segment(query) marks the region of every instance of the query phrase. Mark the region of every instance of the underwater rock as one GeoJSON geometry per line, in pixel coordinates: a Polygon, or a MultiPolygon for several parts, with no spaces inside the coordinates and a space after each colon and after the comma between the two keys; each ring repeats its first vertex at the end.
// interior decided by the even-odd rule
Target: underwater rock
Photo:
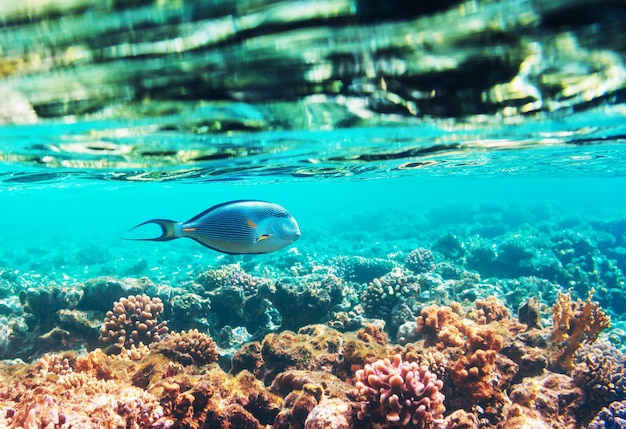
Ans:
{"type": "Polygon", "coordinates": [[[466,240],[465,246],[467,250],[467,254],[465,258],[465,264],[467,268],[478,271],[484,277],[497,276],[497,256],[496,245],[491,241],[479,236],[472,236],[466,240]]]}
{"type": "Polygon", "coordinates": [[[236,374],[244,370],[246,370],[253,374],[258,378],[262,378],[262,371],[264,363],[262,352],[262,346],[260,342],[254,341],[245,344],[234,354],[231,360],[231,373],[236,374]]]}
{"type": "Polygon", "coordinates": [[[475,414],[474,414],[461,409],[456,410],[449,415],[445,417],[442,429],[479,429],[479,424],[478,419],[475,414]]]}
{"type": "Polygon", "coordinates": [[[115,378],[124,374],[120,371],[128,365],[122,361],[113,362],[100,351],[94,351],[85,356],[78,356],[71,354],[45,356],[29,368],[31,381],[27,384],[13,382],[13,388],[18,395],[7,395],[5,390],[2,395],[2,408],[4,412],[0,413],[0,425],[13,428],[42,427],[142,427],[153,427],[163,416],[163,411],[156,397],[147,392],[124,381],[115,378]]]}
{"type": "Polygon", "coordinates": [[[277,375],[272,382],[269,388],[271,392],[285,398],[291,392],[305,389],[305,386],[314,387],[314,394],[321,398],[318,392],[320,392],[324,398],[339,398],[346,399],[349,392],[353,389],[353,385],[347,383],[331,373],[323,371],[287,370],[277,375]]]}
{"type": "Polygon", "coordinates": [[[464,245],[457,235],[449,233],[445,235],[438,238],[433,244],[432,249],[442,254],[447,258],[452,260],[456,260],[460,258],[465,254],[466,250],[464,245]]]}
{"type": "Polygon", "coordinates": [[[527,325],[529,329],[532,328],[536,328],[541,329],[541,317],[539,309],[539,300],[535,297],[530,297],[527,302],[518,309],[518,318],[519,322],[527,325]]]}
{"type": "Polygon", "coordinates": [[[301,329],[298,334],[288,331],[284,331],[277,334],[267,334],[262,343],[263,370],[266,380],[271,380],[275,375],[288,369],[317,370],[326,370],[336,374],[336,367],[345,364],[343,355],[344,341],[342,334],[323,325],[313,325],[301,329]]]}
{"type": "Polygon", "coordinates": [[[337,398],[332,398],[326,399],[324,398],[312,409],[305,420],[304,429],[349,429],[353,427],[352,417],[353,413],[350,403],[337,398]]]}
{"type": "Polygon", "coordinates": [[[382,355],[388,355],[385,345],[378,343],[381,334],[373,334],[371,329],[363,334],[350,332],[343,334],[325,325],[311,325],[300,329],[297,334],[290,331],[283,331],[279,333],[271,333],[265,336],[262,343],[254,342],[246,344],[233,357],[231,371],[234,373],[246,369],[269,384],[279,373],[290,370],[327,371],[343,380],[352,375],[352,369],[375,361],[382,355]]]}
{"type": "Polygon", "coordinates": [[[261,294],[270,301],[280,314],[282,321],[281,328],[289,330],[296,330],[304,326],[320,322],[334,306],[340,304],[343,298],[343,281],[338,277],[332,274],[319,276],[315,274],[294,278],[285,277],[277,281],[273,290],[263,289],[261,294]]]}
{"type": "Polygon", "coordinates": [[[415,323],[411,321],[402,324],[398,329],[396,336],[396,343],[401,345],[405,345],[408,343],[417,341],[419,339],[419,335],[416,328],[415,323]]]}
{"type": "Polygon", "coordinates": [[[215,332],[220,332],[225,326],[244,327],[259,339],[266,333],[278,329],[282,323],[282,317],[266,297],[275,293],[275,287],[272,280],[251,275],[247,273],[237,264],[231,264],[202,272],[195,281],[203,288],[202,293],[210,300],[211,310],[209,315],[205,314],[205,318],[210,318],[211,329],[215,332]]]}
{"type": "Polygon", "coordinates": [[[201,296],[197,294],[189,292],[175,295],[169,300],[169,322],[172,329],[194,329],[207,330],[209,323],[207,319],[212,307],[210,298],[201,296]]]}
{"type": "Polygon", "coordinates": [[[306,384],[299,390],[291,391],[285,398],[285,404],[283,410],[280,411],[275,420],[272,429],[280,429],[303,428],[305,421],[312,410],[317,406],[323,395],[321,386],[313,384],[306,384]]]}
{"type": "Polygon", "coordinates": [[[252,340],[252,335],[248,333],[245,327],[239,327],[233,328],[227,324],[220,330],[217,342],[218,346],[222,349],[219,354],[224,355],[231,351],[234,353],[252,340]]]}
{"type": "Polygon", "coordinates": [[[154,285],[147,277],[118,279],[113,277],[101,277],[88,280],[84,283],[83,295],[78,305],[78,310],[92,310],[104,313],[110,309],[114,303],[123,297],[145,293],[146,289],[154,285]]]}
{"type": "Polygon", "coordinates": [[[539,377],[524,379],[522,383],[513,387],[509,395],[513,405],[505,407],[505,421],[498,428],[507,428],[520,427],[518,423],[514,423],[521,415],[526,416],[532,421],[540,423],[536,427],[559,428],[578,428],[576,416],[585,402],[584,392],[577,386],[573,379],[563,374],[548,373],[539,377]],[[512,415],[511,408],[517,411],[512,415]]]}
{"type": "Polygon", "coordinates": [[[57,312],[59,322],[59,326],[73,333],[74,341],[76,341],[76,337],[80,337],[80,339],[91,346],[95,347],[98,339],[103,315],[99,312],[84,311],[64,309],[57,312]]]}
{"type": "Polygon", "coordinates": [[[514,378],[513,382],[517,382],[526,377],[533,377],[542,374],[548,366],[548,359],[545,355],[545,348],[533,347],[529,346],[519,339],[508,340],[501,350],[502,354],[510,359],[518,365],[518,371],[514,378]]]}
{"type": "Polygon", "coordinates": [[[75,287],[54,285],[46,285],[45,287],[29,288],[19,294],[20,301],[24,307],[24,311],[34,315],[42,327],[46,328],[52,325],[55,321],[57,316],[56,311],[63,309],[75,309],[83,297],[83,292],[75,287]]]}

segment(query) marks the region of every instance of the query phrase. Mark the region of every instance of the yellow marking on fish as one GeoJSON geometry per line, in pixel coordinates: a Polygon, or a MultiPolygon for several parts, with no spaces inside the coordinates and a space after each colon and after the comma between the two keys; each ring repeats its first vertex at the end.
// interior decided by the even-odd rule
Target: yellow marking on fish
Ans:
{"type": "Polygon", "coordinates": [[[257,226],[252,220],[248,219],[247,218],[247,223],[250,228],[256,228],[257,226]]]}
{"type": "Polygon", "coordinates": [[[258,237],[256,241],[258,242],[264,240],[271,237],[269,236],[271,235],[265,234],[263,235],[259,237],[258,237]]]}
{"type": "Polygon", "coordinates": [[[196,230],[196,228],[193,228],[189,227],[187,228],[183,228],[183,232],[192,232],[196,230]]]}

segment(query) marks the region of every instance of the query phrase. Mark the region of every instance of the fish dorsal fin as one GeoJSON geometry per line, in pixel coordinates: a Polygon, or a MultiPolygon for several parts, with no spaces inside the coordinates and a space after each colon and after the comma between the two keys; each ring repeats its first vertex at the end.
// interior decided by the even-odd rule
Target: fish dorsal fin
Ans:
{"type": "Polygon", "coordinates": [[[254,202],[270,204],[265,201],[259,200],[241,200],[237,200],[226,202],[219,204],[215,205],[200,213],[195,216],[184,223],[195,222],[209,213],[221,208],[223,208],[232,205],[243,203],[254,202]]]}

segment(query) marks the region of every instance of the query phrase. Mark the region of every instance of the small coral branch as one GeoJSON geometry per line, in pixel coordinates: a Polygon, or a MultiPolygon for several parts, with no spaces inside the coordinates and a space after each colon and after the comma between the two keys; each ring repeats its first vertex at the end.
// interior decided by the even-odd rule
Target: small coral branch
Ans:
{"type": "Polygon", "coordinates": [[[550,343],[550,364],[553,368],[569,371],[573,366],[573,357],[575,353],[583,343],[594,343],[601,332],[605,329],[610,327],[610,317],[604,313],[597,302],[591,300],[593,294],[584,302],[579,299],[573,302],[569,293],[560,293],[552,309],[553,319],[552,330],[549,337],[550,343]]]}
{"type": "Polygon", "coordinates": [[[137,346],[141,343],[148,345],[153,342],[159,341],[168,331],[165,321],[159,322],[158,318],[163,310],[163,302],[158,298],[151,298],[145,294],[121,299],[114,303],[113,311],[108,311],[100,332],[100,340],[106,343],[112,343],[112,348],[119,352],[124,348],[129,348],[133,345],[137,346]]]}

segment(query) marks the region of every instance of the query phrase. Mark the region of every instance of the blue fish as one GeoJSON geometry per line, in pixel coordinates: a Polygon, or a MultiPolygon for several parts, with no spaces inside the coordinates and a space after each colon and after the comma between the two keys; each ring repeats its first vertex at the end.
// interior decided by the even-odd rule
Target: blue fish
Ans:
{"type": "Polygon", "coordinates": [[[130,240],[167,241],[183,237],[190,238],[211,249],[228,254],[260,254],[274,252],[292,243],[300,237],[300,229],[295,219],[288,211],[278,204],[263,201],[249,200],[237,200],[216,205],[206,210],[185,222],[179,222],[163,219],[152,219],[135,226],[131,230],[147,224],[156,224],[161,227],[162,235],[155,238],[139,238],[130,240]]]}

